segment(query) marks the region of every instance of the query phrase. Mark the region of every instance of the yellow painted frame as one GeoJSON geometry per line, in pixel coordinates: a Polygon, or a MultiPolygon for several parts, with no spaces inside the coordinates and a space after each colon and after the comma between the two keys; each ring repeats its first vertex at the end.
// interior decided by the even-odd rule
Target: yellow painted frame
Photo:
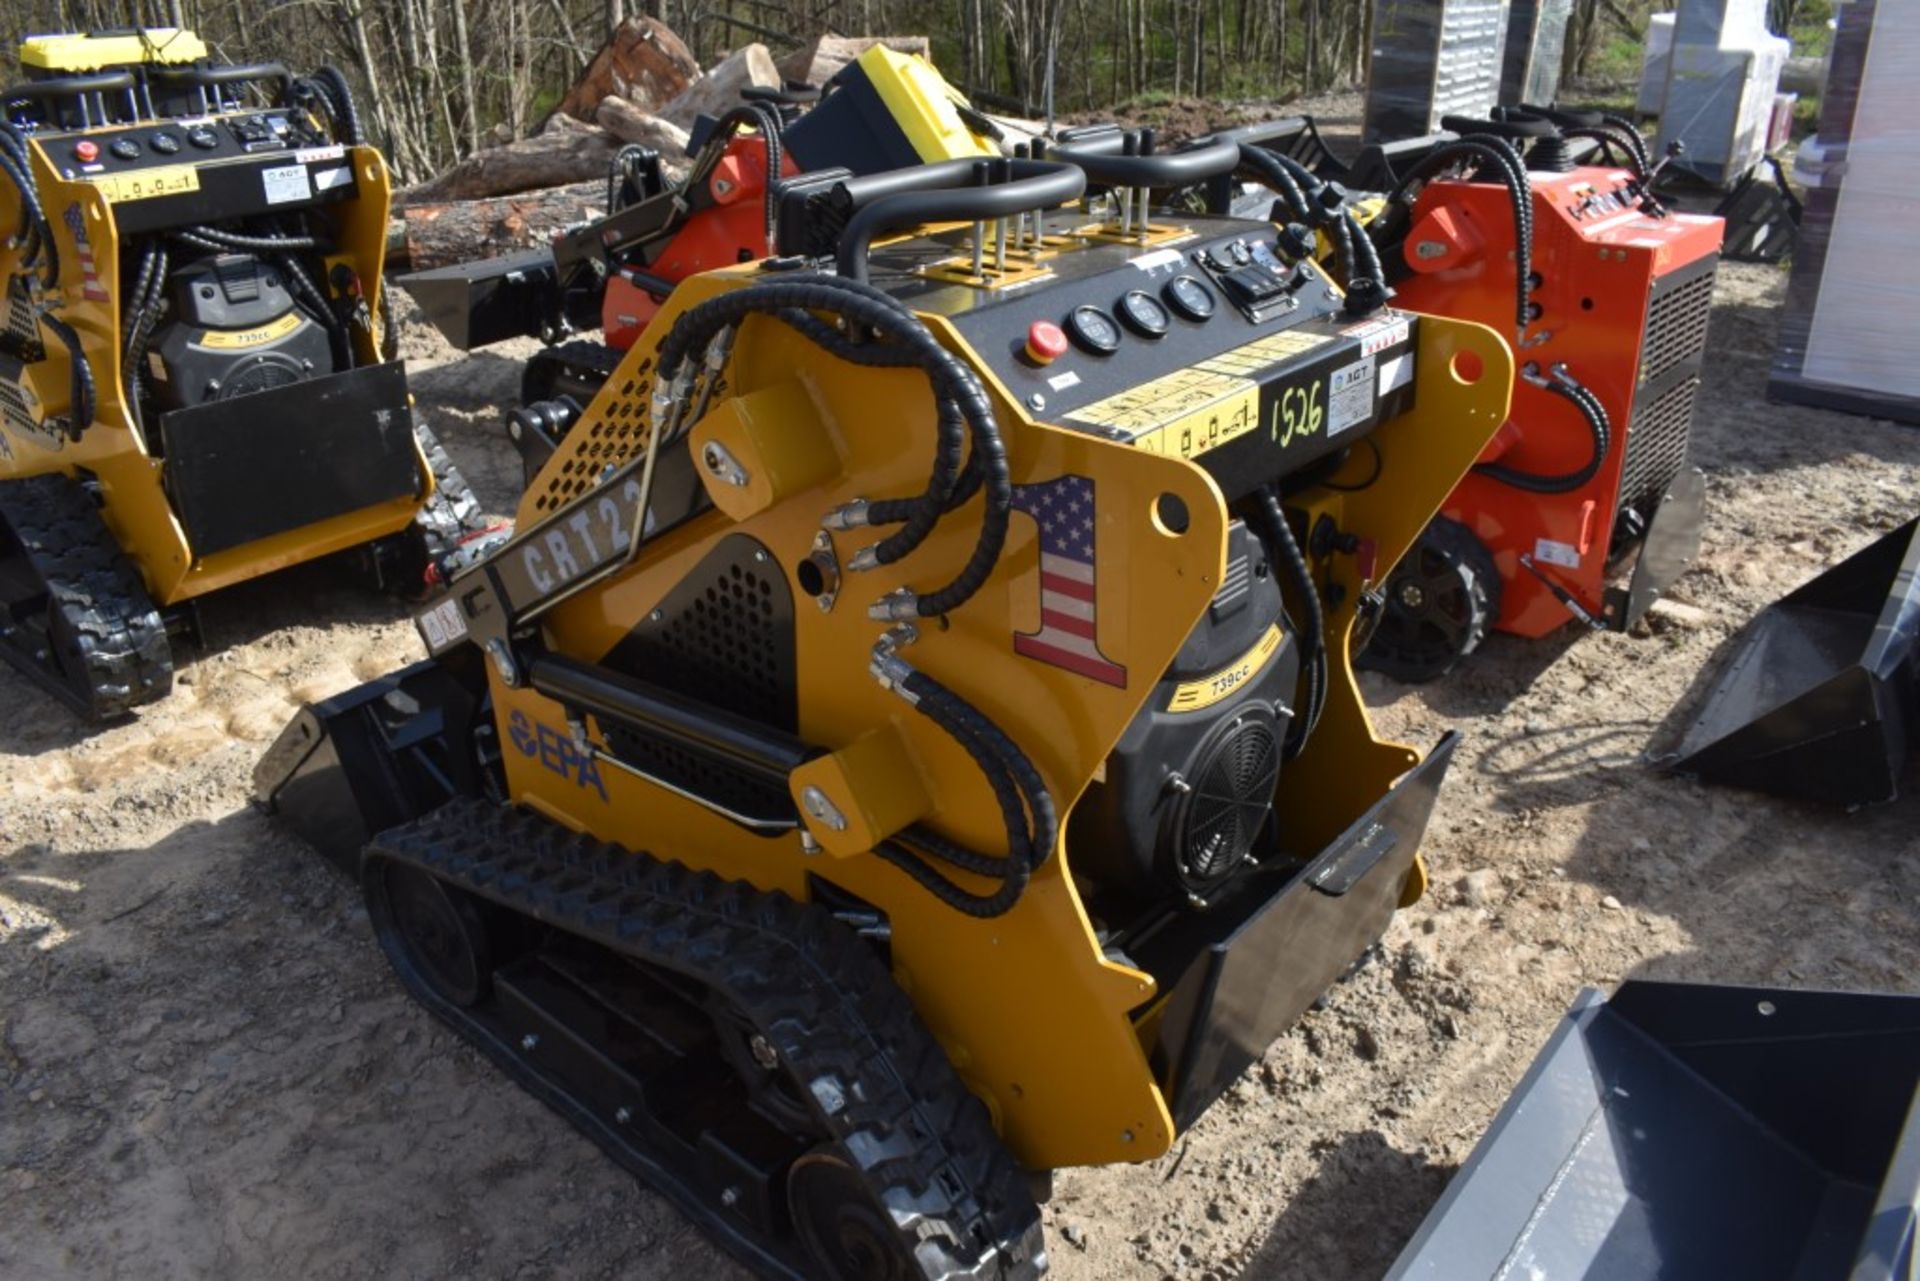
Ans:
{"type": "MultiPolygon", "coordinates": [[[[1164,1089],[1149,1061],[1156,987],[1151,976],[1104,956],[1073,882],[1063,840],[1010,913],[984,921],[950,909],[877,856],[833,847],[807,854],[798,835],[759,836],[607,762],[599,767],[605,795],[514,751],[506,756],[512,798],[572,829],[805,899],[814,873],[875,904],[889,915],[894,974],[970,1088],[985,1101],[1016,1159],[1033,1168],[1152,1159],[1176,1137],[1164,1089]]],[[[917,371],[855,368],[827,356],[780,324],[757,317],[740,326],[727,374],[727,395],[806,395],[838,463],[822,481],[736,521],[715,510],[653,540],[633,566],[562,604],[542,621],[547,645],[586,660],[602,658],[726,535],[745,532],[766,545],[794,591],[800,738],[841,755],[807,776],[830,781],[872,756],[870,735],[888,734],[887,766],[870,770],[870,786],[884,787],[887,771],[909,768],[925,792],[927,822],[972,848],[999,853],[1006,845],[992,793],[963,751],[867,673],[868,652],[879,631],[864,606],[896,586],[932,587],[960,566],[971,546],[976,505],[943,522],[920,550],[899,564],[847,578],[835,609],[821,614],[790,576],[811,550],[822,513],[854,497],[918,492],[931,462],[934,434],[930,398],[917,371]]],[[[1124,690],[1014,655],[1013,634],[1036,629],[1039,606],[1037,528],[1017,514],[1002,558],[983,591],[947,621],[929,621],[905,657],[974,701],[1032,755],[1064,819],[1206,608],[1223,574],[1228,516],[1218,486],[1198,465],[1035,421],[942,318],[923,317],[937,338],[976,366],[994,400],[1016,484],[1080,473],[1095,481],[1099,648],[1135,675],[1124,690]],[[1166,530],[1155,514],[1156,498],[1169,492],[1183,499],[1191,522],[1183,535],[1166,530]]],[[[1382,477],[1360,495],[1315,491],[1307,500],[1377,539],[1377,575],[1384,576],[1505,418],[1512,355],[1491,329],[1427,317],[1420,324],[1416,409],[1382,428],[1382,477]],[[1471,383],[1455,372],[1455,354],[1482,370],[1471,383]]],[[[1375,739],[1340,643],[1351,623],[1358,582],[1328,628],[1339,652],[1326,715],[1311,750],[1282,775],[1279,799],[1294,845],[1314,850],[1351,823],[1419,758],[1412,748],[1375,739]]],[[[585,465],[603,465],[605,442],[648,399],[653,348],[683,309],[754,278],[749,267],[694,278],[681,286],[529,490],[520,513],[524,527],[544,515],[550,486],[585,465]]],[[[501,723],[517,713],[565,732],[564,711],[539,694],[507,686],[491,674],[501,723]]],[[[836,536],[842,563],[874,530],[836,536]]]]}
{"type": "MultiPolygon", "coordinates": [[[[55,296],[39,299],[77,332],[94,378],[95,420],[78,442],[19,432],[0,425],[0,478],[87,473],[99,482],[103,519],[159,604],[169,605],[404,530],[434,491],[430,468],[416,442],[414,450],[421,489],[416,495],[377,504],[206,556],[196,555],[164,492],[165,461],[153,456],[136,428],[124,398],[121,356],[122,285],[118,270],[120,240],[112,200],[90,179],[64,177],[38,139],[29,148],[41,197],[63,265],[55,296]],[[79,235],[63,216],[70,207],[79,209],[97,284],[106,300],[88,299],[80,265],[79,235]]],[[[338,251],[328,261],[348,263],[359,278],[377,327],[390,323],[378,305],[384,260],[390,177],[378,150],[362,146],[345,149],[359,185],[359,199],[328,207],[336,220],[338,251]]],[[[43,333],[46,358],[29,367],[25,385],[49,418],[68,410],[70,362],[64,347],[43,333]]],[[[0,184],[0,225],[15,225],[19,198],[10,184],[0,184]]],[[[355,333],[361,361],[378,360],[378,334],[355,333]]],[[[15,273],[13,251],[0,249],[0,281],[15,273]]]]}

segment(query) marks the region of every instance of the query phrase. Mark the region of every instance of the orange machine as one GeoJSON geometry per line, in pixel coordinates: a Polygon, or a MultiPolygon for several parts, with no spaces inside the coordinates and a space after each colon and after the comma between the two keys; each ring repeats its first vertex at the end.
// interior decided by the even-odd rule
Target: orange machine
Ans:
{"type": "Polygon", "coordinates": [[[1720,218],[1672,212],[1652,196],[1645,150],[1637,135],[1558,114],[1553,121],[1511,112],[1498,122],[1448,121],[1448,128],[1468,136],[1439,146],[1412,171],[1373,228],[1401,307],[1489,324],[1513,336],[1518,370],[1509,419],[1386,586],[1365,663],[1404,680],[1440,676],[1475,647],[1489,626],[1523,636],[1541,637],[1575,618],[1596,629],[1629,627],[1698,550],[1703,481],[1685,462],[1723,227],[1720,218]],[[1568,143],[1583,136],[1605,144],[1600,159],[1619,152],[1621,163],[1568,163],[1568,143]],[[1532,143],[1523,163],[1511,143],[1532,143]],[[1632,563],[1626,586],[1609,586],[1632,563]]]}

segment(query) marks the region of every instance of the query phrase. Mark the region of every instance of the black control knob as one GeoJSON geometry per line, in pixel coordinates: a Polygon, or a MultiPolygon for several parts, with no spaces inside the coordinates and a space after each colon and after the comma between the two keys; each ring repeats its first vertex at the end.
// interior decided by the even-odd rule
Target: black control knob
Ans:
{"type": "Polygon", "coordinates": [[[110,144],[109,150],[112,155],[121,160],[130,161],[137,159],[142,155],[142,149],[136,141],[130,138],[122,137],[110,144]]]}
{"type": "Polygon", "coordinates": [[[219,147],[219,138],[212,130],[203,126],[195,126],[187,131],[187,141],[197,149],[210,150],[219,147]]]}
{"type": "Polygon", "coordinates": [[[1314,236],[1305,226],[1297,223],[1289,223],[1277,234],[1277,245],[1283,255],[1290,260],[1297,261],[1311,257],[1316,247],[1314,236]]]}
{"type": "Polygon", "coordinates": [[[173,134],[165,131],[154,134],[149,140],[148,146],[157,154],[170,155],[177,153],[181,146],[179,139],[173,134]]]}
{"type": "Polygon", "coordinates": [[[1143,337],[1155,339],[1165,336],[1170,326],[1170,315],[1157,299],[1143,290],[1131,290],[1116,302],[1115,310],[1125,324],[1143,337]]]}

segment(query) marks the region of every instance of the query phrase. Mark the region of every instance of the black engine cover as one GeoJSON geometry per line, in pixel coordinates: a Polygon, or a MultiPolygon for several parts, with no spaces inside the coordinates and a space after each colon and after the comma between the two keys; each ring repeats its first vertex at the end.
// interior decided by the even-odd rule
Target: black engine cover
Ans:
{"type": "Polygon", "coordinates": [[[152,386],[157,401],[165,408],[181,408],[255,393],[335,373],[332,345],[323,327],[299,310],[277,267],[243,254],[210,256],[183,267],[173,275],[173,319],[160,329],[152,346],[152,386]]]}
{"type": "Polygon", "coordinates": [[[1227,574],[1211,606],[1105,764],[1104,781],[1094,783],[1073,811],[1068,830],[1071,866],[1102,890],[1156,898],[1170,892],[1201,897],[1243,869],[1269,819],[1299,671],[1299,653],[1284,616],[1281,593],[1260,541],[1237,521],[1230,529],[1227,574]]]}

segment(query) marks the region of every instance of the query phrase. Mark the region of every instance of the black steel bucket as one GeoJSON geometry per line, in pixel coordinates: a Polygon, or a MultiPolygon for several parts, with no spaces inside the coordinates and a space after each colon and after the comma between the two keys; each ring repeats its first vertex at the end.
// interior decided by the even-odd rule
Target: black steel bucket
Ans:
{"type": "Polygon", "coordinates": [[[1851,806],[1892,800],[1896,794],[1920,694],[1920,522],[1913,520],[1793,591],[1760,614],[1743,637],[1665,767],[1710,780],[1851,806]]]}
{"type": "Polygon", "coordinates": [[[1504,1278],[1554,1281],[1887,1280],[1914,1276],[1916,1205],[1920,1200],[1920,997],[1817,992],[1629,981],[1610,1000],[1584,990],[1388,1275],[1392,1281],[1504,1278]]]}

